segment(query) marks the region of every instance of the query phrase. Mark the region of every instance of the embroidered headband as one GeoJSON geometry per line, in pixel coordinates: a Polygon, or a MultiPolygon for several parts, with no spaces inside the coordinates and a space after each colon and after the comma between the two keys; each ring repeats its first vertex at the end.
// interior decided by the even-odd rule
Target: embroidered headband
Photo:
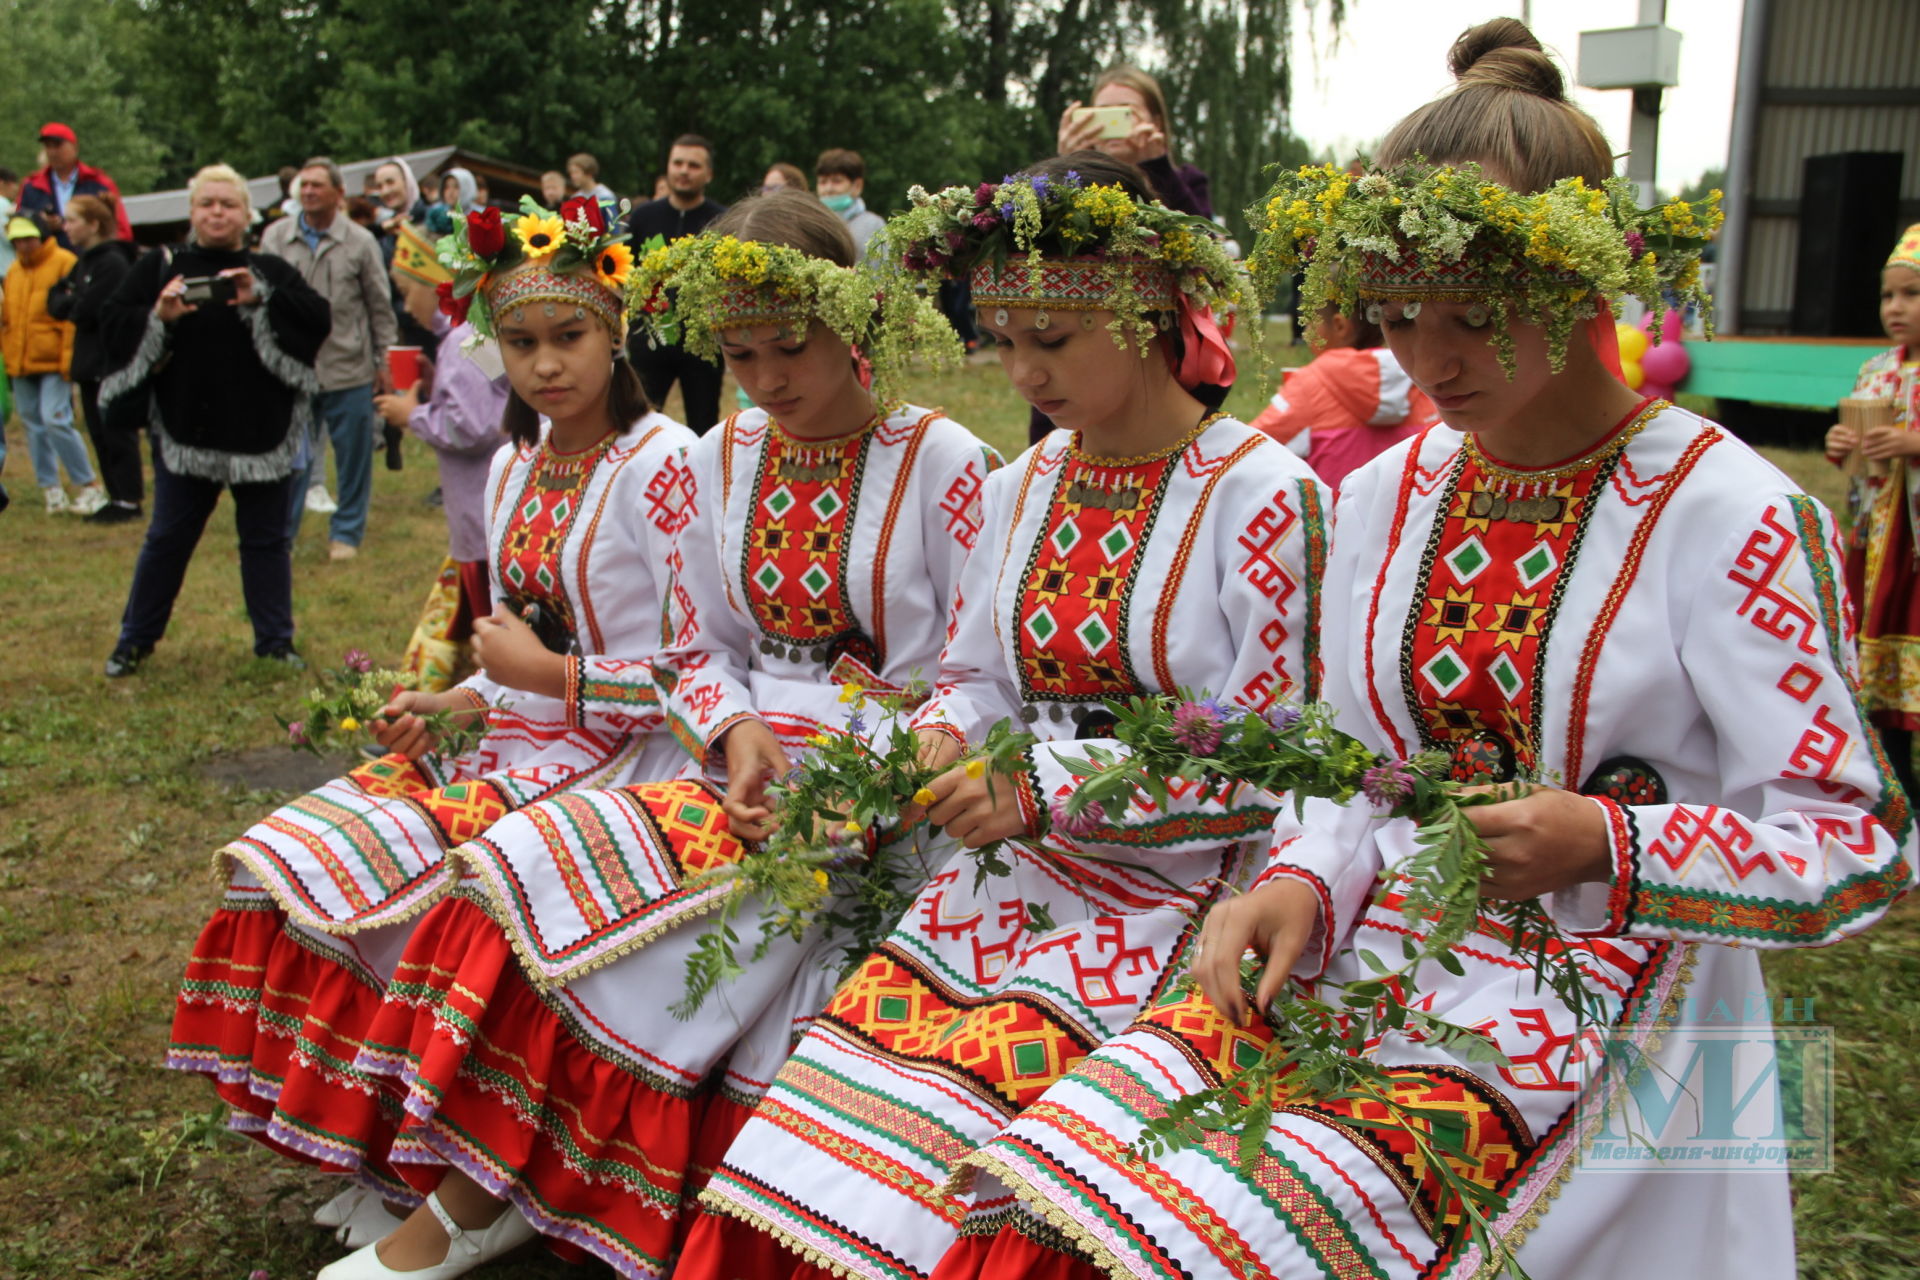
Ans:
{"type": "Polygon", "coordinates": [[[678,345],[704,359],[720,359],[722,333],[771,325],[803,332],[816,319],[861,355],[872,370],[875,393],[885,400],[896,393],[899,374],[912,355],[957,364],[962,351],[951,327],[932,302],[912,288],[888,288],[872,274],[811,256],[792,246],[706,232],[670,243],[649,240],[627,286],[627,311],[660,342],[678,345]]]}
{"type": "Polygon", "coordinates": [[[1908,227],[1885,264],[1889,266],[1898,265],[1920,270],[1920,222],[1908,227]]]}
{"type": "Polygon", "coordinates": [[[1485,325],[1510,377],[1514,368],[1510,324],[1536,325],[1547,331],[1551,368],[1561,369],[1574,328],[1602,313],[1616,296],[1634,295],[1654,313],[1655,329],[1670,300],[1699,306],[1710,338],[1710,304],[1700,289],[1699,252],[1720,226],[1719,191],[1700,202],[1671,201],[1652,209],[1639,209],[1631,183],[1616,177],[1593,189],[1576,176],[1527,196],[1485,179],[1477,165],[1434,166],[1418,159],[1388,171],[1355,176],[1330,165],[1306,166],[1281,176],[1262,203],[1248,212],[1259,235],[1248,261],[1257,285],[1270,298],[1304,270],[1298,305],[1306,313],[1331,305],[1347,315],[1364,305],[1373,319],[1381,302],[1401,301],[1410,317],[1426,299],[1473,303],[1472,322],[1485,325]]]}
{"type": "Polygon", "coordinates": [[[458,323],[469,318],[479,334],[492,337],[494,317],[504,308],[518,309],[533,301],[548,304],[550,316],[557,305],[572,304],[601,318],[618,338],[624,331],[621,296],[634,262],[617,214],[611,222],[606,207],[590,196],[566,200],[558,214],[523,196],[520,214],[506,219],[499,208],[485,207],[455,218],[452,234],[439,240],[439,260],[452,272],[452,281],[439,285],[442,309],[458,323]]]}
{"type": "Polygon", "coordinates": [[[393,269],[422,284],[434,286],[454,281],[454,272],[440,261],[434,247],[414,224],[403,222],[398,224],[393,260],[393,269]]]}

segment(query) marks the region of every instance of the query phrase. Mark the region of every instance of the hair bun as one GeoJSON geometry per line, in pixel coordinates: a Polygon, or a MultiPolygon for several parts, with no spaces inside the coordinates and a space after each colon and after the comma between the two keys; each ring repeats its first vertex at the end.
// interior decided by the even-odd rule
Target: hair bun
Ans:
{"type": "Polygon", "coordinates": [[[1565,100],[1565,83],[1562,73],[1527,26],[1515,18],[1496,18],[1466,30],[1451,46],[1447,61],[1459,87],[1482,85],[1524,92],[1552,100],[1565,100]]]}

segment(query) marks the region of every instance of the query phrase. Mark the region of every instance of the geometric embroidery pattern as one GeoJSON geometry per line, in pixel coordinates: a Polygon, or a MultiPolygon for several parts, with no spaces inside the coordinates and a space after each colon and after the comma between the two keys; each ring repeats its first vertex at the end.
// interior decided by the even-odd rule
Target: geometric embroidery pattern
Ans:
{"type": "Polygon", "coordinates": [[[519,503],[514,507],[502,540],[495,569],[500,581],[513,596],[542,603],[565,625],[565,634],[575,634],[572,605],[559,580],[561,554],[572,522],[582,506],[580,496],[597,465],[618,436],[610,433],[601,444],[576,454],[555,455],[544,441],[527,473],[519,503]]]}
{"type": "Polygon", "coordinates": [[[749,609],[765,635],[789,644],[818,644],[859,630],[845,592],[852,551],[848,522],[858,503],[861,480],[874,432],[870,429],[828,442],[799,442],[771,422],[755,479],[752,523],[743,548],[743,577],[749,609]]]}
{"type": "Polygon", "coordinates": [[[1127,467],[1099,466],[1073,455],[1065,465],[1051,507],[1029,554],[1022,589],[1015,603],[1019,677],[1025,701],[1085,701],[1141,692],[1142,685],[1130,667],[1127,639],[1129,608],[1138,572],[1141,548],[1146,544],[1179,454],[1127,467]]]}

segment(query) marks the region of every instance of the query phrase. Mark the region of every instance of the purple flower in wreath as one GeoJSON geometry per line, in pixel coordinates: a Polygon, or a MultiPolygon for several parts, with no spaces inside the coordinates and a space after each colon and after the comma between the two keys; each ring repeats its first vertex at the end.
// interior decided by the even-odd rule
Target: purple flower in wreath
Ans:
{"type": "Polygon", "coordinates": [[[1637,263],[1646,253],[1646,243],[1644,235],[1636,230],[1631,230],[1625,233],[1624,239],[1630,253],[1630,260],[1637,263]]]}
{"type": "Polygon", "coordinates": [[[1049,814],[1053,829],[1069,837],[1079,838],[1091,835],[1105,818],[1104,806],[1099,801],[1090,801],[1077,814],[1069,813],[1067,798],[1061,797],[1053,800],[1049,806],[1049,814]]]}
{"type": "Polygon", "coordinates": [[[1211,756],[1220,746],[1225,718],[1216,702],[1208,700],[1182,703],[1173,713],[1171,734],[1175,741],[1194,755],[1211,756]]]}
{"type": "Polygon", "coordinates": [[[976,189],[974,195],[974,205],[982,207],[988,206],[994,190],[994,184],[983,181],[976,189]]]}
{"type": "Polygon", "coordinates": [[[1380,807],[1395,806],[1411,796],[1413,788],[1413,775],[1403,762],[1383,760],[1362,774],[1361,790],[1371,802],[1380,807]]]}
{"type": "Polygon", "coordinates": [[[1078,186],[1082,180],[1077,170],[1069,169],[1066,174],[1066,179],[1069,185],[1078,186]]]}
{"type": "Polygon", "coordinates": [[[371,672],[374,666],[370,657],[365,651],[356,648],[348,650],[343,659],[345,667],[357,673],[364,674],[371,672]]]}
{"type": "Polygon", "coordinates": [[[287,724],[287,732],[290,743],[297,746],[306,744],[308,740],[304,721],[294,721],[287,724]]]}
{"type": "Polygon", "coordinates": [[[982,230],[991,230],[1001,224],[1001,219],[997,212],[989,208],[975,214],[970,221],[975,228],[982,230]]]}
{"type": "Polygon", "coordinates": [[[913,249],[906,252],[903,258],[903,265],[906,270],[913,271],[925,271],[928,267],[928,259],[926,253],[920,249],[913,249]]]}
{"type": "Polygon", "coordinates": [[[1264,717],[1270,728],[1277,733],[1286,733],[1295,727],[1303,717],[1299,707],[1289,704],[1281,704],[1268,709],[1264,717]]]}
{"type": "Polygon", "coordinates": [[[1044,200],[1051,185],[1049,179],[1043,174],[1034,174],[1030,180],[1030,184],[1037,199],[1044,200]]]}

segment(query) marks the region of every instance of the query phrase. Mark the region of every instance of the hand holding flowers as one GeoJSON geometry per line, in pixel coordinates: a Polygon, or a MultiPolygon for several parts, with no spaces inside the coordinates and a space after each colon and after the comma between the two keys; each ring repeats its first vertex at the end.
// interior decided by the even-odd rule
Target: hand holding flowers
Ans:
{"type": "Polygon", "coordinates": [[[469,751],[486,730],[485,714],[465,693],[434,694],[414,690],[414,673],[376,668],[365,650],[348,650],[339,668],[317,672],[317,683],[305,696],[296,718],[279,720],[287,732],[289,747],[317,755],[351,747],[367,732],[383,747],[413,759],[431,750],[452,757],[469,751]]]}

